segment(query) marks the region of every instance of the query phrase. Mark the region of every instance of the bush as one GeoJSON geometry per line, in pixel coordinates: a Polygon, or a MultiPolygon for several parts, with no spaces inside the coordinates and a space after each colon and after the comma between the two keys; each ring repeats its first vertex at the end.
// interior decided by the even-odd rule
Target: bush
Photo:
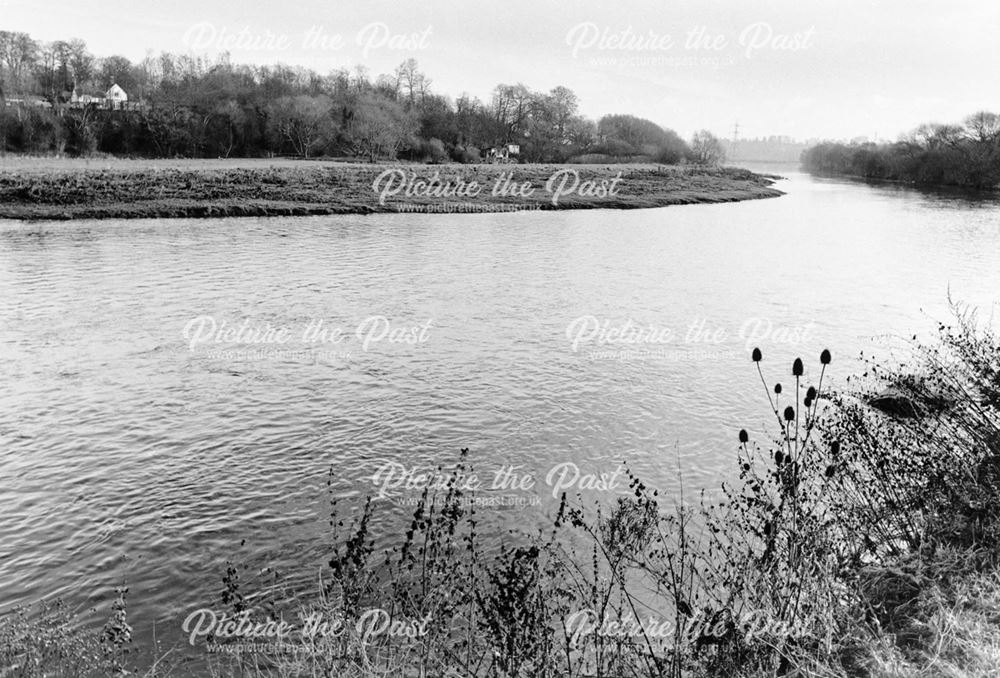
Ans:
{"type": "Polygon", "coordinates": [[[451,156],[454,161],[466,164],[473,164],[481,162],[480,150],[474,146],[469,145],[463,146],[459,145],[454,148],[451,156]]]}
{"type": "Polygon", "coordinates": [[[60,601],[42,604],[32,615],[25,608],[18,609],[11,615],[0,617],[0,668],[5,676],[17,676],[21,678],[65,677],[72,678],[86,677],[103,678],[124,673],[132,642],[132,630],[127,621],[126,604],[127,589],[123,586],[115,589],[116,596],[110,617],[99,633],[79,627],[79,619],[60,601]]]}
{"type": "Polygon", "coordinates": [[[51,110],[35,106],[24,106],[0,109],[0,150],[23,153],[63,153],[67,143],[67,131],[62,122],[51,110]]]}
{"type": "Polygon", "coordinates": [[[410,150],[409,155],[411,158],[420,162],[435,164],[445,162],[450,158],[443,142],[439,139],[434,138],[427,141],[417,140],[414,145],[410,150]]]}

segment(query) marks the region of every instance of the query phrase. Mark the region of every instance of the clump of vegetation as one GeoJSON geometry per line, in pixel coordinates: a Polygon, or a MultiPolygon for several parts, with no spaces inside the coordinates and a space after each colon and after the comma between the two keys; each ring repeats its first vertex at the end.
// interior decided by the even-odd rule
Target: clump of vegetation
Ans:
{"type": "Polygon", "coordinates": [[[996,188],[1000,182],[1000,114],[982,110],[970,116],[961,125],[925,124],[896,142],[887,144],[864,143],[858,144],[824,143],[807,149],[802,156],[802,164],[807,171],[820,174],[841,174],[881,180],[905,181],[918,184],[956,186],[984,189],[996,188]]]}
{"type": "Polygon", "coordinates": [[[132,629],[127,620],[127,588],[123,585],[116,588],[109,618],[101,630],[96,631],[81,627],[76,614],[61,601],[44,602],[35,610],[19,608],[9,615],[0,618],[0,675],[22,678],[104,678],[111,676],[125,675],[132,646],[132,629]]]}

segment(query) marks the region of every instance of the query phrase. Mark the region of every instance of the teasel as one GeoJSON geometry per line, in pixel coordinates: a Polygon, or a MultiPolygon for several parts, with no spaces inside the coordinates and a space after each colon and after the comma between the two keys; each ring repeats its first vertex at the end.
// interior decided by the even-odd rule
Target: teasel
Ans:
{"type": "Polygon", "coordinates": [[[803,364],[800,358],[796,358],[793,363],[792,372],[793,376],[797,377],[802,376],[803,372],[803,364]]]}

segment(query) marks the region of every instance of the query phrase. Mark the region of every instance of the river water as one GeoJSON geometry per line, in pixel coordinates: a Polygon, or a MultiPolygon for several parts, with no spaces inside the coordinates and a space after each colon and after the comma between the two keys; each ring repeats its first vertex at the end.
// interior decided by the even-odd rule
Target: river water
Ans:
{"type": "Polygon", "coordinates": [[[503,524],[525,529],[552,508],[554,486],[600,490],[587,479],[602,474],[610,481],[621,461],[669,494],[714,485],[731,470],[738,428],[761,431],[769,420],[766,399],[748,354],[760,345],[768,373],[780,379],[799,355],[814,379],[821,349],[833,351],[832,384],[859,369],[859,351],[890,357],[905,335],[931,336],[938,320],[948,320],[947,296],[976,305],[987,320],[1000,296],[1000,203],[995,199],[790,175],[778,185],[785,197],[744,203],[617,211],[50,223],[0,223],[0,608],[60,596],[82,610],[107,606],[111,586],[128,577],[131,621],[140,637],[177,638],[187,610],[218,605],[221,575],[229,558],[275,566],[293,578],[310,579],[323,568],[330,494],[359,497],[380,489],[370,478],[391,461],[413,471],[453,461],[464,447],[485,477],[532,480],[530,489],[508,487],[494,514],[503,524]]]}

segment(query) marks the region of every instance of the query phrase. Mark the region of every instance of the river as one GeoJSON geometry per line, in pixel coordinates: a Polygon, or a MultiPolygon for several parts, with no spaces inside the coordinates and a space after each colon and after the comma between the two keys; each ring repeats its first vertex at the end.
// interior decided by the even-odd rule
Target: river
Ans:
{"type": "Polygon", "coordinates": [[[187,610],[217,606],[226,559],[242,559],[308,581],[323,567],[330,493],[357,498],[378,489],[370,478],[390,461],[412,470],[451,462],[464,447],[485,477],[532,478],[532,490],[510,490],[534,504],[497,507],[498,519],[523,530],[553,507],[553,483],[587,486],[587,477],[616,472],[621,461],[668,494],[714,486],[731,470],[739,428],[763,431],[771,415],[749,351],[760,345],[767,374],[782,379],[798,355],[815,379],[821,349],[834,352],[829,377],[834,385],[860,369],[859,353],[896,356],[910,335],[932,336],[938,320],[948,320],[947,296],[977,306],[988,320],[1000,295],[1000,200],[812,177],[792,172],[777,185],[788,195],[771,200],[626,211],[587,210],[509,214],[405,215],[0,224],[0,608],[61,596],[82,610],[107,605],[111,587],[127,576],[131,619],[140,638],[177,639],[187,610]]]}

